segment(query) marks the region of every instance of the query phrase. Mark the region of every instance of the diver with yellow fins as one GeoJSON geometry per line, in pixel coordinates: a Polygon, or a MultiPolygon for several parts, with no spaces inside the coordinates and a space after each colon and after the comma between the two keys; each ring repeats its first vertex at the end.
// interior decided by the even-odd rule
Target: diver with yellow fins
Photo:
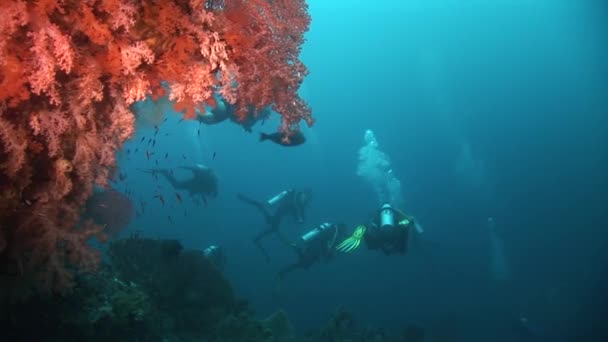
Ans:
{"type": "Polygon", "coordinates": [[[403,254],[407,253],[413,230],[419,233],[423,232],[422,228],[415,222],[414,218],[406,214],[402,211],[393,207],[387,203],[382,206],[377,212],[369,224],[365,225],[359,225],[355,230],[353,235],[341,242],[336,249],[342,252],[347,253],[354,251],[360,246],[362,239],[369,250],[381,249],[387,255],[398,253],[403,254]]]}

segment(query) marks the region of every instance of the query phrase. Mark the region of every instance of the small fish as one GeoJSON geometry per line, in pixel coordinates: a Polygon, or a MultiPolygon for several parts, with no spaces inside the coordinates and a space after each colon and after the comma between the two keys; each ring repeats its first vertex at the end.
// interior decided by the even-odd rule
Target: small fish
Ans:
{"type": "Polygon", "coordinates": [[[167,120],[167,119],[166,117],[163,121],[164,124],[167,120]]]}
{"type": "Polygon", "coordinates": [[[130,149],[127,149],[126,152],[128,156],[130,153],[130,149]]]}
{"type": "Polygon", "coordinates": [[[179,202],[180,203],[182,203],[182,198],[179,193],[176,192],[175,194],[177,199],[179,202]]]}
{"type": "Polygon", "coordinates": [[[164,199],[162,195],[155,195],[154,198],[158,198],[163,206],[165,205],[165,203],[164,199]]]}
{"type": "Polygon", "coordinates": [[[158,133],[159,129],[157,125],[154,126],[155,131],[155,135],[158,133]]]}
{"type": "Polygon", "coordinates": [[[187,211],[188,210],[184,209],[184,217],[187,217],[187,211]]]}
{"type": "Polygon", "coordinates": [[[152,139],[151,137],[148,141],[148,145],[150,145],[152,141],[152,139]]]}
{"type": "Polygon", "coordinates": [[[159,166],[158,165],[158,161],[156,158],[155,163],[155,165],[159,166]]]}
{"type": "Polygon", "coordinates": [[[306,140],[305,136],[299,131],[291,132],[287,140],[285,133],[279,132],[274,133],[270,134],[264,133],[260,133],[260,139],[259,137],[260,142],[267,140],[269,140],[277,144],[288,147],[295,146],[303,144],[306,140]]]}
{"type": "Polygon", "coordinates": [[[103,208],[107,208],[107,205],[105,204],[99,204],[98,206],[103,208]]]}
{"type": "Polygon", "coordinates": [[[182,154],[182,158],[185,159],[186,159],[186,158],[185,154],[182,154]]]}
{"type": "Polygon", "coordinates": [[[200,129],[197,130],[197,135],[200,136],[200,129]]]}
{"type": "Polygon", "coordinates": [[[155,138],[152,143],[152,147],[155,147],[155,142],[156,144],[155,138]]]}
{"type": "Polygon", "coordinates": [[[202,199],[205,206],[207,206],[207,202],[206,197],[202,196],[202,199]]]}
{"type": "Polygon", "coordinates": [[[215,160],[216,154],[216,152],[213,152],[212,159],[213,160],[215,160]]]}
{"type": "Polygon", "coordinates": [[[144,141],[145,140],[145,136],[143,136],[140,141],[140,143],[144,141]]]}
{"type": "Polygon", "coordinates": [[[164,137],[165,136],[168,136],[169,134],[170,133],[165,133],[164,137]]]}
{"type": "Polygon", "coordinates": [[[135,148],[134,152],[137,153],[138,152],[138,148],[135,148]]]}
{"type": "Polygon", "coordinates": [[[149,161],[150,157],[150,155],[151,155],[149,151],[150,150],[146,150],[146,157],[149,161]]]}
{"type": "Polygon", "coordinates": [[[165,155],[165,159],[169,158],[168,157],[168,151],[165,155]]]}
{"type": "Polygon", "coordinates": [[[168,221],[172,224],[174,223],[170,215],[168,216],[166,217],[168,217],[168,221]]]}

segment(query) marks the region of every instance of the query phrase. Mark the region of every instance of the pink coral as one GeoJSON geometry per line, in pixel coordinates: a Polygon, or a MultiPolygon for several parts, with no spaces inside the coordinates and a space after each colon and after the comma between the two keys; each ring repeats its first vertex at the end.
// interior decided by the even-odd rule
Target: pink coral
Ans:
{"type": "Polygon", "coordinates": [[[24,129],[16,127],[3,117],[6,115],[6,109],[0,104],[0,140],[2,143],[4,152],[7,156],[0,166],[9,177],[14,178],[25,163],[26,159],[26,151],[27,145],[26,138],[27,134],[24,129]]]}
{"type": "Polygon", "coordinates": [[[270,3],[264,0],[235,0],[225,2],[225,34],[228,44],[234,48],[232,58],[239,67],[238,87],[236,93],[237,111],[243,121],[249,113],[249,106],[253,106],[258,112],[270,105],[281,115],[282,120],[281,131],[288,132],[298,129],[299,122],[303,120],[310,126],[314,123],[310,109],[297,93],[301,83],[308,72],[306,68],[299,60],[300,47],[304,40],[303,33],[308,30],[310,19],[308,15],[306,2],[302,0],[281,0],[270,3]]]}
{"type": "Polygon", "coordinates": [[[130,75],[135,74],[136,70],[142,63],[151,64],[153,63],[155,57],[153,51],[147,46],[145,42],[140,41],[133,44],[126,46],[122,47],[121,52],[122,58],[121,58],[123,69],[123,75],[130,75]]]}

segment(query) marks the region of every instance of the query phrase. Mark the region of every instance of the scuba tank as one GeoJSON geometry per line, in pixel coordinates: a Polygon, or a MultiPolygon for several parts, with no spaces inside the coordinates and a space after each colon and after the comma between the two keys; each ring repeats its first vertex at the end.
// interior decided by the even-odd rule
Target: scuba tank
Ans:
{"type": "Polygon", "coordinates": [[[217,246],[213,245],[211,245],[203,250],[204,255],[208,258],[211,257],[219,251],[219,249],[217,246]]]}
{"type": "Polygon", "coordinates": [[[221,271],[223,268],[226,262],[225,256],[221,247],[215,245],[211,245],[203,250],[203,253],[206,259],[216,268],[221,271]]]}
{"type": "Polygon", "coordinates": [[[390,204],[384,204],[381,209],[380,214],[380,227],[385,229],[393,227],[395,222],[394,213],[392,208],[390,204]]]}
{"type": "Polygon", "coordinates": [[[305,242],[307,242],[317,237],[328,229],[332,227],[332,225],[331,224],[326,222],[317,227],[313,229],[301,236],[301,239],[305,242]]]}
{"type": "Polygon", "coordinates": [[[285,190],[280,193],[269,199],[267,202],[271,206],[275,204],[281,200],[288,194],[288,190],[285,190]]]}

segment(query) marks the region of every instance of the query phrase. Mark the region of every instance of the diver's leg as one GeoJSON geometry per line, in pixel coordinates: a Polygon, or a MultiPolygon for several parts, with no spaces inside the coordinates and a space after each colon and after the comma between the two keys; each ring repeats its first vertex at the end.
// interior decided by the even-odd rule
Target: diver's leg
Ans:
{"type": "Polygon", "coordinates": [[[189,188],[185,184],[189,182],[182,181],[178,181],[170,170],[164,169],[163,169],[158,172],[173,186],[174,189],[187,189],[189,188]]]}
{"type": "Polygon", "coordinates": [[[267,223],[271,223],[272,221],[272,217],[261,202],[255,200],[245,196],[241,194],[237,194],[237,198],[242,201],[250,205],[251,205],[260,211],[264,217],[264,218],[267,223]]]}
{"type": "Polygon", "coordinates": [[[288,239],[280,230],[281,229],[276,229],[275,232],[281,242],[282,243],[287,246],[294,248],[297,252],[299,255],[300,251],[296,244],[288,239]]]}
{"type": "Polygon", "coordinates": [[[261,243],[261,240],[265,237],[275,232],[274,231],[273,229],[266,229],[254,237],[253,241],[254,243],[262,253],[267,261],[271,261],[269,255],[261,243]]]}
{"type": "Polygon", "coordinates": [[[279,271],[279,277],[282,279],[289,273],[298,269],[302,267],[301,266],[299,262],[291,264],[290,264],[283,268],[279,271]]]}

